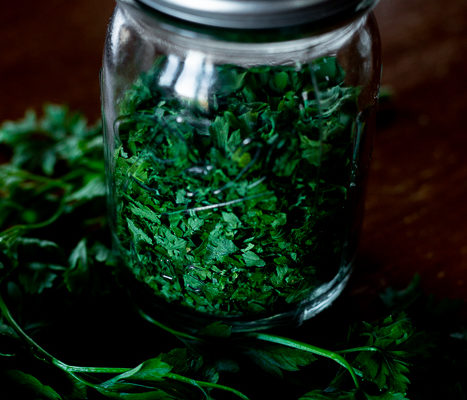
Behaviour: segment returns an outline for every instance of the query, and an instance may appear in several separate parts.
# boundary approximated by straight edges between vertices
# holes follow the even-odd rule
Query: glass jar
[[[184,0],[118,0],[107,36],[102,74],[103,112],[110,214],[115,246],[122,259],[124,281],[139,304],[159,318],[188,327],[200,327],[214,321],[223,321],[237,330],[261,329],[286,324],[299,324],[329,305],[343,291],[355,256],[362,217],[363,193],[370,155],[374,107],[377,100],[380,74],[380,50],[377,26],[370,11],[375,0],[307,0],[287,3],[281,0],[214,0],[199,2]]]

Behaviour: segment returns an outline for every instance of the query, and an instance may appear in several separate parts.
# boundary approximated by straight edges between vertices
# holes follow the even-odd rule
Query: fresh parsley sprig
[[[351,297],[294,332],[254,332],[237,334],[225,323],[218,322],[195,333],[169,327],[130,305],[130,299],[114,279],[115,260],[109,247],[109,233],[105,218],[104,173],[100,130],[86,126],[83,118],[55,105],[25,131],[23,121],[18,124],[19,137],[15,137],[15,123],[8,123],[8,136],[0,126],[0,139],[9,143],[12,163],[1,165],[2,189],[0,193],[0,273],[1,287],[0,310],[0,394],[2,398],[29,398],[73,400],[113,398],[128,399],[249,399],[280,398],[308,400],[395,400],[437,398],[466,399],[467,341],[465,325],[450,305],[422,296],[416,284],[401,292],[389,290],[382,295],[381,317],[371,323],[361,322],[361,315],[351,306]],[[57,142],[69,140],[80,154],[61,152]],[[51,139],[56,155],[43,156],[47,149],[40,146],[44,136]],[[52,170],[36,163],[35,154],[48,165],[47,157],[57,160]],[[10,234],[15,226],[28,227],[17,231],[13,238]],[[44,127],[58,131],[49,133]]]

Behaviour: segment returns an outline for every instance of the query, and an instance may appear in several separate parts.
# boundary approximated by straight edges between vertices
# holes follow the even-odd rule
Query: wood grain
[[[5,23],[0,26],[0,120],[17,118],[22,116],[27,107],[41,109],[43,102],[65,103],[74,109],[82,110],[92,119],[98,119],[100,112],[99,73],[107,22],[113,10],[114,2],[110,0],[81,0],[77,1],[61,0],[46,0],[38,2],[20,0],[15,2],[8,2],[8,7],[2,7],[2,19]]]
[[[440,1],[436,0],[382,0],[376,9],[383,45],[383,85],[393,91],[393,97],[381,107],[367,194],[366,215],[357,267],[349,289],[352,294],[373,293],[390,284],[404,286],[416,272],[421,273],[423,286],[437,295],[467,299],[467,135],[465,121],[467,114],[467,83],[466,79],[467,47],[467,2],[463,0]],[[93,120],[99,118],[99,72],[106,26],[114,5],[113,0],[45,0],[38,2],[19,0],[3,7],[0,29],[0,120],[20,118],[28,106],[39,110],[44,102],[68,103],[72,108],[82,110]]]
[[[381,2],[375,11],[380,27],[383,46],[383,84],[392,90],[394,97],[387,105],[382,103],[366,200],[366,213],[356,280],[362,285],[356,285],[355,291],[378,290],[389,283],[403,285],[416,273],[422,275],[422,285],[436,295],[467,299],[467,132],[465,120],[467,113],[467,2],[460,0],[447,2],[413,0],[409,2],[394,0]]]

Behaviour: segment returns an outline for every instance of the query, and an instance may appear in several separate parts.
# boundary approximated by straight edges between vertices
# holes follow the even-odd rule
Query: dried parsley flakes
[[[295,303],[309,299],[317,287],[333,278],[350,261],[345,249],[349,223],[349,186],[351,181],[353,148],[358,127],[357,88],[344,86],[344,72],[332,56],[299,67],[283,66],[278,67],[260,66],[247,69],[230,65],[217,66],[216,83],[210,90],[207,106],[201,106],[180,97],[170,88],[157,85],[167,60],[162,56],[150,71],[142,75],[126,94],[120,105],[120,116],[117,123],[119,138],[115,151],[114,174],[117,241],[125,263],[139,280],[151,287],[156,295],[169,301],[213,314],[234,316],[281,312]]]

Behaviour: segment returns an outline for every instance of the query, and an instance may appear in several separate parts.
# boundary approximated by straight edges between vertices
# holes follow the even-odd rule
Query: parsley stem
[[[178,331],[171,328],[165,325],[154,319],[139,308],[137,310],[140,315],[141,316],[147,321],[152,324],[173,335],[178,338],[183,339],[185,339],[193,341],[198,341],[198,343],[201,339],[191,335],[184,332]]]
[[[77,373],[110,374],[118,374],[128,372],[131,368],[84,367],[78,366],[74,366],[66,364],[57,359],[45,350],[24,332],[12,316],[3,298],[0,293],[0,309],[1,313],[14,330],[29,346],[36,356],[41,360],[52,364],[59,368],[80,382],[101,392],[105,390],[100,386],[87,381],[75,374]],[[244,400],[250,400],[247,396],[233,388],[215,383],[197,380],[173,373],[169,373],[165,376],[170,379],[202,388],[208,388],[221,390],[229,392]],[[195,337],[171,329],[147,316],[141,311],[140,313],[151,322],[175,335],[191,339],[196,339]]]
[[[192,385],[206,388],[217,389],[229,392],[244,400],[249,400],[249,398],[245,395],[239,391],[233,388],[226,386],[210,382],[205,381],[201,381],[189,378],[173,373],[166,373],[166,377],[170,379],[176,380],[183,383],[187,383]]]
[[[274,335],[263,333],[249,333],[248,336],[252,337],[258,340],[274,343],[293,348],[304,351],[309,352],[313,354],[331,359],[346,369],[350,374],[357,389],[359,388],[359,384],[357,376],[354,370],[350,364],[340,355],[336,352],[324,349],[305,343],[291,339]]]
[[[335,352],[339,354],[343,354],[355,352],[381,352],[381,349],[378,348],[373,346],[360,346],[362,347],[358,347],[347,349],[335,351]]]
[[[53,364],[57,366],[62,369],[66,365],[62,363],[54,357],[41,347],[31,338],[25,333],[12,316],[4,300],[2,295],[0,293],[0,309],[1,313],[19,337],[25,341],[38,358],[42,360]]]
[[[67,372],[84,373],[99,374],[119,374],[127,372],[131,370],[131,368],[105,367],[84,367],[78,366],[66,365],[66,367],[65,368]]]
[[[184,209],[170,212],[163,213],[166,215],[172,215],[182,213],[188,213],[204,211],[228,206],[244,202],[257,198],[274,195],[273,190],[264,192],[242,198],[237,199],[224,202],[217,203],[188,209]]]
[[[21,224],[15,225],[1,232],[1,236],[0,243],[1,243],[8,247],[13,243],[21,236],[28,232],[28,231],[41,228],[51,224],[57,220],[62,214],[65,208],[65,197],[64,195],[57,209],[54,214],[44,221],[32,224]]]
[[[49,353],[38,344],[29,336],[25,333],[13,317],[10,312],[1,294],[0,295],[0,307],[1,313],[19,337],[25,341],[38,359],[49,363],[68,373],[80,381],[87,384],[84,380],[76,376],[75,373],[120,373],[127,372],[131,368],[112,368],[90,367],[85,367],[73,366],[66,364],[59,360]]]
[[[0,295],[0,310],[2,315],[21,339],[26,342],[29,347],[35,356],[40,360],[51,364],[66,372],[79,381],[85,384],[89,383],[78,376],[73,372],[91,372],[89,371],[83,371],[86,368],[70,366],[57,359],[49,353],[38,344],[29,336],[27,335],[12,316],[1,294]],[[91,387],[96,385],[90,384]]]
[[[62,179],[52,178],[42,175],[35,174],[29,171],[19,168],[9,167],[7,171],[9,173],[14,172],[17,177],[21,178],[24,182],[29,181],[36,182],[49,185],[49,187],[55,187],[53,186],[61,187],[64,182]]]
[[[57,209],[52,216],[45,220],[41,222],[33,224],[28,225],[24,225],[27,230],[38,229],[49,225],[56,221],[62,214],[65,208],[65,196],[64,196]]]

